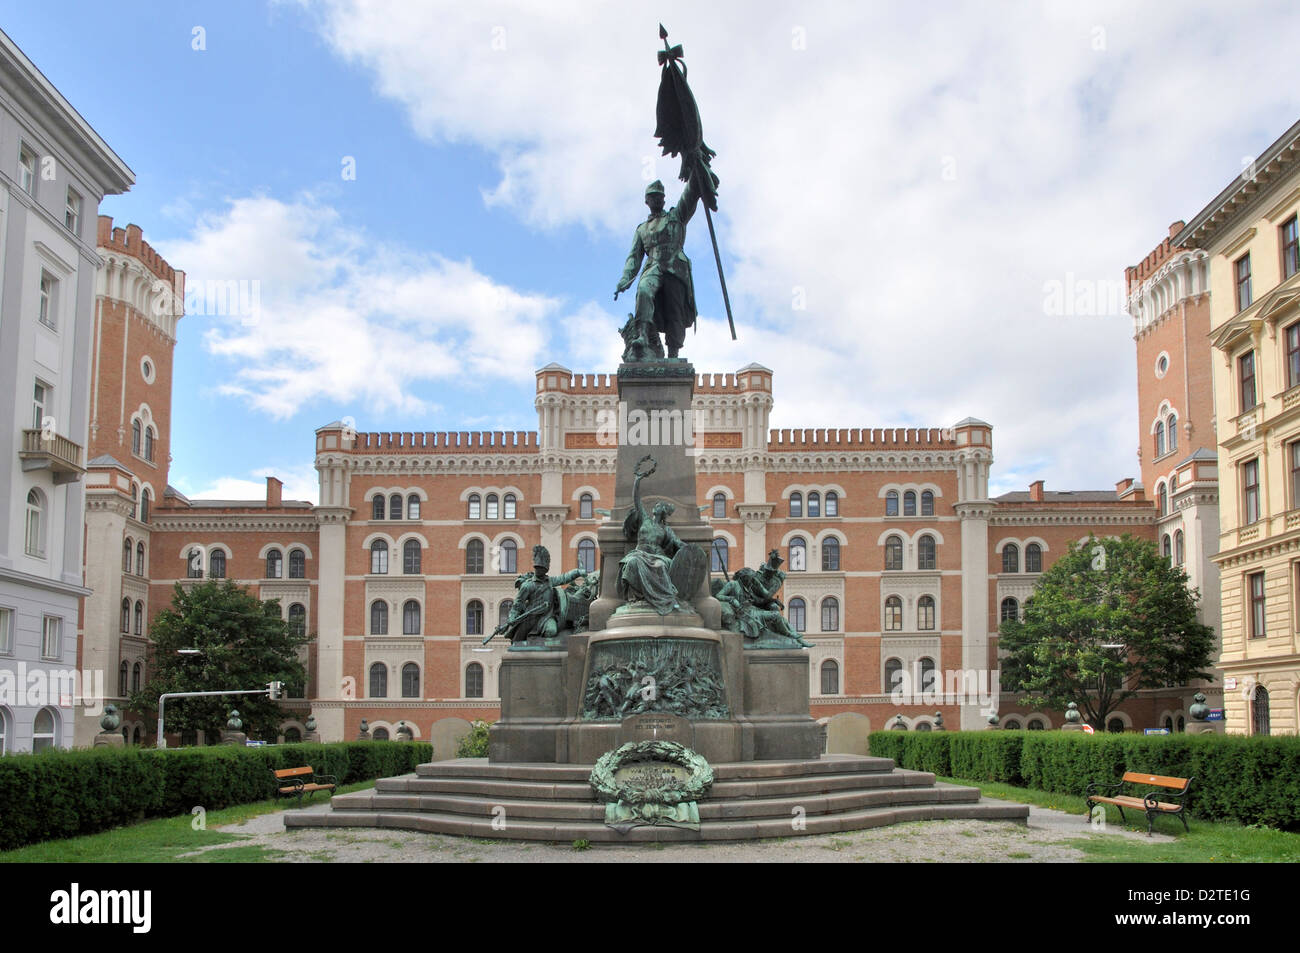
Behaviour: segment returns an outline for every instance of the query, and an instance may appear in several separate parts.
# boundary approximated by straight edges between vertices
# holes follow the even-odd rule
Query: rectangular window
[[[1239,358],[1240,396],[1240,412],[1244,413],[1256,407],[1255,364],[1254,352],[1252,351]]]
[[[59,660],[61,656],[61,635],[62,619],[55,617],[44,617],[41,657],[48,660]]]
[[[1297,216],[1293,216],[1280,227],[1280,241],[1282,257],[1282,271],[1283,281],[1300,271],[1300,229],[1298,225]]]
[[[1286,328],[1285,335],[1287,362],[1287,389],[1300,385],[1300,321]]]
[[[0,607],[0,655],[10,655],[13,651],[12,629],[13,625],[13,609]]]
[[[1258,460],[1251,460],[1242,465],[1243,504],[1243,524],[1251,524],[1258,521],[1260,517],[1259,502]]]
[[[1266,636],[1264,580],[1264,572],[1249,574],[1248,579],[1251,614],[1251,623],[1250,638],[1262,638]]]
[[[83,201],[81,196],[72,188],[68,188],[67,193],[65,213],[65,224],[68,229],[75,234],[79,234]]]
[[[34,383],[32,429],[43,429],[43,423],[47,413],[47,409],[50,405],[51,389],[49,385],[38,379]]]
[[[39,291],[38,319],[41,323],[52,329],[57,329],[57,319],[56,298],[58,281],[43,269],[40,276]]]
[[[1234,262],[1234,276],[1237,310],[1239,311],[1249,307],[1252,302],[1251,277],[1250,257],[1248,253]]]
[[[18,174],[20,188],[31,196],[35,196],[37,176],[36,172],[37,166],[37,154],[25,145],[20,145],[20,158]]]
[[[1289,456],[1291,483],[1291,496],[1290,501],[1292,509],[1300,509],[1300,440],[1289,445]]]

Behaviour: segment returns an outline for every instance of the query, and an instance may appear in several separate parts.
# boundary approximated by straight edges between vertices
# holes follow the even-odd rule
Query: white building
[[[67,677],[76,667],[79,599],[89,591],[83,586],[84,450],[87,440],[95,278],[102,261],[96,251],[97,211],[104,194],[121,194],[135,182],[133,173],[5,34],[0,31],[0,448],[7,456],[0,469],[0,753],[72,744],[74,694]]]

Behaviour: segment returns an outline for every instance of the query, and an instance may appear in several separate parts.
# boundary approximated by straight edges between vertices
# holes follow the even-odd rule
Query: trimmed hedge
[[[1142,771],[1161,775],[1194,778],[1188,799],[1190,815],[1210,820],[1234,820],[1246,824],[1261,824],[1286,830],[1300,829],[1300,738],[1209,735],[1148,736],[1128,734],[1087,734],[1042,731],[910,732],[887,730],[870,734],[871,755],[891,758],[901,767],[972,781],[994,781],[1050,792],[1083,796],[1090,782],[1117,782],[1125,771]]]
[[[407,773],[432,758],[432,744],[419,742],[346,742],[334,744],[311,743],[247,748],[224,746],[157,750],[137,747],[64,750],[50,749],[37,754],[17,754],[0,757],[0,851],[42,841],[98,832],[147,818],[188,814],[195,805],[211,810],[268,799],[276,795],[272,770],[307,765],[322,773],[335,775],[341,784]]]

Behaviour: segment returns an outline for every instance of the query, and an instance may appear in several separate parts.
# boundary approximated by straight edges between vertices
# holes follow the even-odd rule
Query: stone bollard
[[[101,730],[94,738],[93,747],[125,747],[125,739],[119,731],[121,720],[115,705],[109,703],[105,708],[100,720]]]
[[[314,715],[309,715],[305,723],[305,729],[302,740],[306,743],[319,743],[321,739],[317,728],[317,724]]]
[[[221,745],[231,745],[244,746],[247,740],[247,736],[242,730],[242,722],[238,711],[232,709],[229,714],[226,728],[220,732]]]
[[[895,723],[891,726],[891,730],[899,730],[904,731],[908,730],[907,726],[901,714],[899,714],[896,719]]]
[[[1081,716],[1076,703],[1070,702],[1067,707],[1065,715],[1065,723],[1062,727],[1061,731],[1079,732],[1083,731]]]
[[[356,740],[361,741],[367,741],[371,740],[371,734],[369,728],[368,722],[366,719],[362,719],[359,729],[359,733]]]
[[[996,712],[988,716],[986,730],[998,730],[1000,727],[1000,719]]]
[[[413,730],[402,719],[396,729],[396,740],[402,742],[408,742],[413,740]]]
[[[1215,734],[1222,732],[1222,722],[1211,722],[1206,719],[1210,710],[1206,702],[1206,696],[1201,692],[1197,692],[1194,696],[1193,704],[1188,708],[1192,721],[1185,726],[1185,734]]]
[[[933,731],[944,731],[945,729],[942,713],[941,711],[936,711],[934,715],[934,720],[932,728]]]

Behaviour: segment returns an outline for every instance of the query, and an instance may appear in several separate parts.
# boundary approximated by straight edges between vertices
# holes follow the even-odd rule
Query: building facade
[[[83,586],[84,451],[89,436],[88,397],[94,348],[92,314],[98,258],[94,223],[102,196],[126,191],[135,182],[131,171],[4,33],[0,33],[0,280],[0,446],[6,450],[4,503],[0,512],[0,753],[72,744],[77,696],[95,694],[97,686],[76,678],[78,605],[88,590]]]
[[[1300,198],[1300,126],[1298,122],[1227,186],[1173,238],[1175,244],[1205,257],[1209,265],[1211,362],[1216,412],[1220,488],[1219,550],[1215,560],[1221,580],[1221,658],[1227,731],[1246,734],[1295,733],[1300,726],[1300,493],[1300,237],[1297,226]]]

